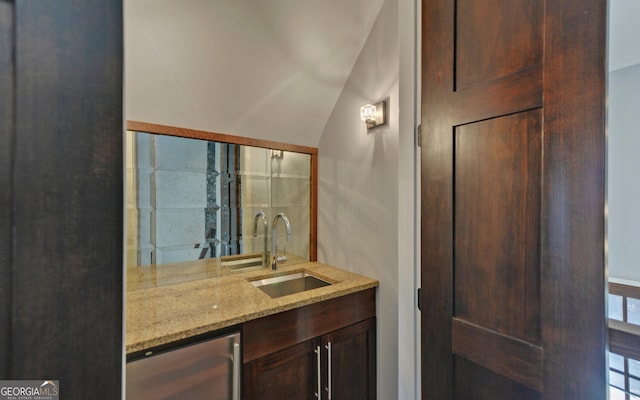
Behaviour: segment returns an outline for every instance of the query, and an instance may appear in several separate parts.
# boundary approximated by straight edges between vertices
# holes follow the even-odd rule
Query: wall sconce
[[[284,154],[283,151],[284,150],[273,150],[272,148],[271,153],[271,158],[274,159],[283,159]]]
[[[385,106],[385,101],[381,101],[375,104],[367,104],[361,107],[360,113],[362,121],[366,123],[367,129],[370,129],[375,127],[386,123]]]

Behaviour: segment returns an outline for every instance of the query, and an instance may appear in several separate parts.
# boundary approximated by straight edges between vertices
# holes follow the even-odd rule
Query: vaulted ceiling
[[[165,124],[304,145],[317,146],[327,121],[380,10],[384,0],[125,0],[125,33],[126,119]]]

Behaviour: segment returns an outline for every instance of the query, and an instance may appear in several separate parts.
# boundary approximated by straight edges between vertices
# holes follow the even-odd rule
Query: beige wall
[[[399,303],[402,295],[399,291],[399,274],[407,274],[413,278],[413,263],[400,266],[399,241],[401,228],[413,240],[413,221],[399,228],[400,205],[407,198],[414,200],[411,192],[400,193],[401,175],[400,165],[399,84],[399,0],[386,0],[359,57],[330,117],[319,144],[318,256],[321,261],[378,279],[380,283],[377,297],[378,333],[378,399],[412,398],[412,387],[399,389],[399,376],[403,374],[413,375],[413,364],[410,359],[400,366]],[[360,106],[387,98],[388,125],[368,130],[359,118]],[[401,329],[409,332],[409,342],[401,346],[410,346],[413,341],[411,321]],[[413,137],[410,128],[401,134]],[[404,296],[412,296],[412,288]]]

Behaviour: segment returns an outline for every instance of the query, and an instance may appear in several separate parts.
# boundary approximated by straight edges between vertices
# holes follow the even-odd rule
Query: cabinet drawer
[[[373,288],[351,294],[246,322],[242,325],[243,347],[243,362],[245,363],[265,355],[317,337],[355,323],[375,316],[375,290]]]

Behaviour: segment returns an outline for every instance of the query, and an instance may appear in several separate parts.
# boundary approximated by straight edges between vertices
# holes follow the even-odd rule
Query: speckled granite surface
[[[239,269],[235,269],[225,266],[225,260],[233,260],[260,257],[260,253],[246,256],[229,256],[221,258],[210,258],[198,260],[156,265],[135,266],[127,269],[127,291],[133,291],[141,289],[157,287],[198,280],[217,277],[224,275],[235,274],[252,270],[258,270],[262,267],[254,267]],[[293,254],[287,254],[289,260],[281,265],[292,265],[306,262],[306,260]]]
[[[159,285],[145,285],[144,280],[137,276],[138,288],[134,290],[127,288],[126,299],[126,352],[131,353],[241,323],[253,319],[269,315],[378,286],[378,281],[331,266],[315,262],[305,262],[299,264],[279,266],[278,271],[273,271],[262,268],[230,274],[216,274],[212,272],[210,276],[173,284]],[[259,289],[253,286],[249,281],[298,271],[306,271],[333,284],[331,285],[295,294],[273,299]]]

